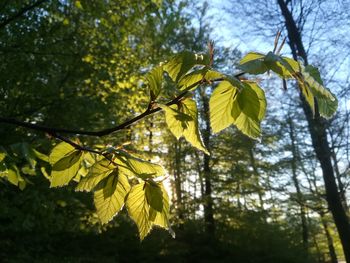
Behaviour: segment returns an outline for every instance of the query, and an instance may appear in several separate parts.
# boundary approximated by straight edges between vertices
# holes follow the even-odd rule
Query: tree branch
[[[125,129],[131,125],[148,116],[157,112],[162,109],[159,107],[153,108],[149,106],[147,110],[133,118],[128,120],[121,124],[116,126],[98,131],[90,131],[76,130],[60,128],[55,128],[33,123],[20,121],[12,118],[8,118],[0,117],[0,123],[3,123],[15,125],[26,128],[39,131],[46,132],[54,136],[54,134],[59,133],[71,134],[80,135],[84,135],[100,137],[105,136],[117,131]],[[172,100],[165,104],[168,106],[176,104],[186,95],[188,94],[188,91],[185,91]]]
[[[71,134],[92,136],[99,137],[105,136],[117,131],[125,129],[142,119],[157,112],[161,110],[161,107],[157,107],[153,108],[153,104],[151,102],[147,109],[142,113],[138,115],[133,118],[128,120],[123,123],[113,127],[97,131],[89,131],[69,129],[49,127],[47,126],[22,121],[12,118],[0,117],[0,123],[4,123],[26,128],[38,131],[45,132],[52,135],[57,138],[57,133]],[[179,95],[165,104],[169,106],[179,103],[189,92],[189,89],[201,84],[205,83],[209,83],[221,81],[225,80],[225,78],[217,78],[209,82],[204,79],[191,85],[188,89],[179,94]],[[241,72],[233,76],[237,78],[245,74],[245,72]]]

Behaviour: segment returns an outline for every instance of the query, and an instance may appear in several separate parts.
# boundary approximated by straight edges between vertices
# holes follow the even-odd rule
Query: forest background
[[[14,174],[10,173],[4,155],[0,155],[0,257],[6,262],[128,262],[334,262],[345,260],[350,242],[346,237],[350,230],[349,218],[350,156],[349,134],[350,56],[350,7],[346,1],[282,0],[235,1],[194,3],[190,1],[129,1],[84,1],[17,0],[0,2],[0,151],[11,156]],[[321,119],[318,129],[325,132],[331,172],[337,189],[332,195],[340,200],[341,208],[332,206],[332,197],[327,187],[330,178],[312,134],[314,122],[305,113],[295,82],[283,82],[272,74],[252,76],[266,92],[267,110],[258,141],[250,138],[233,126],[217,134],[212,133],[208,124],[208,102],[216,83],[192,93],[199,110],[199,127],[210,156],[192,147],[184,138],[176,139],[166,126],[164,113],[149,116],[127,129],[101,137],[74,136],[87,145],[125,147],[129,152],[165,167],[167,174],[164,182],[170,198],[170,222],[176,238],[157,227],[141,242],[136,225],[123,209],[109,224],[100,224],[91,193],[76,192],[74,183],[62,188],[50,188],[50,174],[46,159],[52,149],[59,141],[49,134],[14,125],[11,120],[75,130],[99,130],[124,122],[147,109],[149,94],[144,80],[147,72],[176,53],[187,50],[197,53],[206,53],[209,41],[214,41],[214,66],[229,75],[237,75],[239,61],[249,51],[267,52],[273,50],[275,37],[278,31],[286,41],[281,53],[313,64],[319,68],[324,84],[338,99],[338,110],[331,119]],[[170,86],[163,92],[171,97],[175,88]],[[298,30],[293,34],[290,18]]]

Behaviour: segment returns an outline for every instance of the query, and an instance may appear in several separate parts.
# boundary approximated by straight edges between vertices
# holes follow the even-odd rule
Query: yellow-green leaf
[[[164,187],[163,183],[159,182],[144,182],[134,186],[127,197],[126,204],[130,217],[134,220],[139,230],[140,238],[143,239],[151,230],[153,225],[157,225],[166,229],[174,236],[174,234],[170,227],[169,222],[169,197]]]
[[[259,137],[261,132],[260,129],[260,121],[264,118],[266,109],[266,100],[264,91],[254,82],[243,82],[244,88],[239,93],[237,97],[237,101],[239,105],[241,111],[239,115],[234,122],[234,123],[239,130],[250,137],[255,138]]]
[[[266,109],[266,101],[264,92],[255,82],[240,82],[239,89],[234,85],[236,82],[225,80],[220,83],[213,93],[210,99],[210,117],[212,129],[215,133],[220,131],[232,124],[233,124],[245,134],[253,138],[260,136],[260,122],[264,117]]]
[[[104,158],[103,159],[97,162],[91,167],[90,166],[89,171],[87,175],[81,179],[76,188],[77,191],[92,191],[98,184],[100,182],[110,174],[116,168],[114,164],[110,163],[112,162]]]
[[[160,107],[164,110],[165,114],[165,119],[168,127],[174,136],[178,139],[183,135],[184,129],[188,127],[188,122],[193,121],[192,117],[178,110],[178,106],[176,105],[167,106],[165,105],[160,105]]]
[[[217,133],[231,125],[236,120],[233,116],[232,112],[237,110],[237,104],[235,101],[237,97],[238,89],[232,85],[230,81],[222,81],[215,89],[212,94],[209,102],[210,106],[210,119],[211,127],[214,133]]]
[[[99,186],[94,193],[94,201],[97,211],[97,213],[102,224],[108,223],[122,208],[124,204],[125,198],[127,194],[130,190],[130,186],[128,180],[128,179],[125,175],[121,173],[116,170],[114,170],[105,181],[105,183],[100,185]]]
[[[118,165],[120,172],[128,176],[135,176],[139,177],[143,179],[159,177],[165,175],[165,169],[160,165],[149,162],[134,156],[126,152],[122,151],[117,151],[116,153],[114,162]]]
[[[195,89],[198,85],[202,83],[202,81],[206,81],[209,82],[216,79],[221,78],[224,76],[223,74],[205,67],[201,69],[193,71],[187,74],[180,79],[178,84],[178,88],[181,90],[191,90]]]
[[[51,177],[51,182],[50,187],[55,187],[67,185],[73,178],[78,172],[81,164],[82,158],[82,153],[81,151],[77,151],[75,150],[68,155],[64,155],[64,157],[55,162],[56,163],[52,166]]]
[[[190,121],[188,121],[188,126],[184,129],[183,134],[184,138],[193,146],[200,150],[209,155],[209,153],[204,144],[199,130],[198,119],[198,112],[196,102],[192,99],[187,98],[181,102],[182,107],[181,105],[180,111],[187,115],[191,117],[193,119]]]
[[[146,184],[146,196],[148,201],[150,205],[150,213],[149,217],[153,224],[159,226],[168,230],[173,237],[174,234],[170,227],[169,220],[169,211],[170,213],[169,204],[169,197],[167,192],[163,184],[164,183],[158,183],[154,184]]]
[[[193,146],[207,154],[209,154],[202,140],[199,129],[198,122],[198,113],[196,103],[193,99],[187,98],[178,105],[173,105],[170,107],[163,105],[159,106],[164,109],[167,126],[177,139],[178,139],[182,136]]]
[[[49,162],[52,166],[53,165],[58,161],[64,157],[69,155],[76,150],[73,146],[65,142],[60,142],[62,143],[57,144],[52,150],[49,157]]]
[[[146,182],[142,182],[132,187],[127,197],[126,201],[126,205],[128,212],[129,216],[133,219],[137,226],[139,231],[140,239],[143,240],[147,235],[150,231],[152,227],[152,221],[149,220],[149,210],[150,208],[146,198],[145,192]]]
[[[252,74],[260,74],[265,73],[268,69],[265,64],[264,59],[265,55],[260,53],[255,52],[251,52],[249,53],[243,57],[239,63],[239,68],[245,72]]]
[[[2,162],[5,158],[7,154],[6,150],[1,145],[0,148],[0,162]]]
[[[151,100],[155,100],[159,95],[161,91],[163,82],[163,68],[162,66],[158,66],[154,68],[147,74],[146,79],[147,80],[150,91]]]
[[[178,82],[181,78],[183,76],[191,69],[196,65],[208,65],[209,63],[209,59],[207,55],[200,54],[196,54],[188,51],[184,51],[180,53],[179,53],[174,56],[164,65],[164,69],[169,75],[174,82]]]

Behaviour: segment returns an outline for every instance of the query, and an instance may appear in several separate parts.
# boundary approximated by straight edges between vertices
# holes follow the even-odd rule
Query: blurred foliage
[[[201,164],[204,157],[182,140],[176,142],[158,116],[152,116],[147,124],[142,121],[131,129],[102,138],[93,138],[78,137],[81,144],[99,144],[101,149],[109,149],[128,141],[134,142],[127,149],[148,160],[159,157],[170,174],[174,174],[176,153],[181,161],[180,167],[183,183],[189,190],[182,189],[184,217],[169,218],[174,222],[175,240],[166,232],[156,230],[141,243],[137,232],[137,227],[126,214],[125,208],[109,225],[101,225],[94,207],[91,194],[77,193],[71,185],[61,189],[49,189],[48,174],[52,170],[46,162],[54,141],[44,134],[7,125],[0,125],[0,163],[4,157],[14,171],[10,180],[0,165],[0,258],[5,262],[199,262],[313,262],[318,250],[307,253],[302,246],[299,234],[300,226],[292,215],[286,219],[275,215],[283,208],[275,208],[274,200],[266,200],[266,211],[256,203],[256,195],[265,195],[267,180],[272,179],[264,173],[268,170],[273,174],[279,169],[258,157],[269,151],[255,148],[255,142],[243,136],[232,126],[219,135],[215,135],[210,146],[212,150],[212,181],[215,193],[214,199],[216,228],[215,236],[208,236],[202,217],[203,189],[191,189],[190,183],[194,180],[193,187],[203,187]],[[189,3],[185,1],[131,1],[102,1],[96,0],[62,1],[46,1],[0,29],[0,111],[2,116],[57,127],[88,130],[106,128],[122,122],[147,108],[149,92],[144,83],[146,73],[175,52],[186,49],[193,51],[203,50],[203,32],[191,23],[193,18],[185,11]],[[36,1],[7,1],[0,4],[0,21],[15,15],[18,10],[35,2]],[[218,48],[216,62],[221,70],[232,73],[232,67],[224,66],[237,59],[238,51]],[[202,144],[199,133],[192,137],[186,135],[184,130],[180,135],[202,150],[206,150]],[[160,92],[165,97],[171,99],[176,85],[167,78],[167,89]],[[276,135],[262,137],[267,148],[276,142]],[[251,151],[257,151],[256,164],[261,178],[253,168]],[[265,114],[265,100],[262,113],[246,113],[260,118],[255,121],[260,128],[261,115]],[[159,95],[159,87],[155,76],[152,98]],[[318,221],[314,223],[314,234],[321,229]],[[201,116],[202,104],[192,114]],[[176,79],[180,73],[176,70],[168,75]],[[202,127],[201,119],[193,124],[197,129]],[[86,174],[80,169],[76,181]],[[175,211],[177,207],[173,201],[171,210]],[[112,138],[114,145],[105,145]],[[196,71],[197,77],[202,77],[202,72]],[[257,137],[257,133],[248,132],[253,137]],[[171,185],[173,196],[176,189]],[[207,33],[211,29],[203,26]]]

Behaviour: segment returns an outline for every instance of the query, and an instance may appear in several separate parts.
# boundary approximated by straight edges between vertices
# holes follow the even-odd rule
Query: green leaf
[[[11,165],[9,169],[7,171],[7,178],[10,183],[16,186],[18,186],[20,175],[20,173],[16,165]]]
[[[0,162],[2,162],[5,158],[7,154],[7,152],[4,147],[0,146]]]
[[[311,108],[313,113],[315,113],[315,99],[317,100],[319,113],[322,117],[326,118],[330,118],[334,115],[336,111],[338,106],[338,102],[336,98],[330,91],[330,90],[323,86],[323,82],[320,76],[320,74],[317,68],[312,66],[313,65],[309,65],[305,67],[301,67],[301,75],[299,75],[297,79],[299,83],[300,88],[304,97]]]
[[[187,74],[180,79],[178,83],[178,89],[182,91],[183,90],[192,90],[196,88],[202,81],[205,77],[207,70],[207,69],[206,68],[202,69],[196,70]]]
[[[238,89],[232,85],[230,81],[222,81],[215,89],[212,94],[209,102],[210,108],[210,119],[211,127],[214,133],[217,133],[231,125],[235,120],[234,115],[239,115],[240,110],[239,110],[238,106],[235,102],[238,93]]]
[[[170,77],[174,82],[178,82],[181,78],[183,76],[191,69],[196,65],[208,65],[209,63],[209,59],[207,55],[200,54],[196,54],[188,51],[184,51],[180,53],[179,53],[174,56],[165,64],[163,68],[168,73]]]
[[[157,177],[164,176],[165,172],[164,168],[160,165],[151,163],[151,162],[143,160],[128,153],[124,151],[116,151],[114,162],[118,165],[120,172],[128,176],[136,176],[142,179],[154,178]]]
[[[198,113],[196,103],[194,100],[187,98],[177,105],[172,105],[171,107],[164,105],[160,105],[161,108],[164,109],[166,121],[168,127],[175,137],[178,139],[182,136],[193,146],[207,154],[209,154],[202,140],[199,129],[198,122]]]
[[[273,71],[281,77],[285,79],[293,77],[295,73],[299,71],[299,66],[298,62],[292,59],[287,58],[279,56],[271,52],[269,52],[265,57],[264,61],[268,69]]]
[[[60,142],[62,143],[57,144],[52,150],[49,156],[49,163],[53,166],[56,162],[64,157],[69,155],[76,150],[73,146],[65,142]]]
[[[253,120],[260,121],[264,118],[266,110],[266,100],[264,91],[254,82],[250,82],[246,81],[247,82],[243,82],[244,88],[238,95],[237,100],[240,108],[242,112],[243,113]]]
[[[149,220],[149,210],[150,208],[146,198],[145,192],[146,182],[142,182],[132,187],[127,197],[126,201],[126,205],[128,212],[129,216],[133,219],[137,226],[139,231],[140,239],[143,240],[147,235],[150,231],[152,227],[152,221]]]
[[[183,90],[189,90],[189,91],[194,89],[205,80],[206,81],[210,83],[212,80],[224,77],[224,75],[223,74],[205,67],[201,69],[193,71],[187,74],[180,79],[178,83],[178,89],[182,91]]]
[[[324,87],[323,82],[320,76],[319,70],[311,65],[307,65],[302,72],[303,77],[305,82],[309,85],[313,93],[316,97],[321,96],[322,96],[326,99],[328,99],[331,101],[335,101],[336,99],[334,95],[326,88]]]
[[[18,186],[19,189],[22,190],[25,188],[27,183],[26,182],[22,176],[21,177],[20,171],[16,165],[12,164],[11,164],[9,168],[8,170],[7,168],[7,180],[12,184],[16,186]]]
[[[33,151],[36,157],[41,160],[47,162],[49,162],[49,157],[46,155],[34,149],[33,150]]]
[[[169,198],[167,193],[162,183],[150,182],[143,182],[133,187],[127,197],[126,204],[130,217],[133,219],[138,227],[141,240],[149,233],[153,225],[157,225],[166,229],[172,234],[172,231],[169,224]]]
[[[148,83],[150,91],[151,100],[154,101],[159,95],[162,89],[163,77],[163,67],[161,66],[159,66],[154,68],[147,74],[146,79]]]
[[[97,211],[97,213],[102,224],[108,223],[123,207],[125,198],[127,194],[130,190],[130,186],[128,180],[128,179],[125,175],[115,170],[109,175],[109,177],[104,180],[104,184],[100,184],[98,188],[94,193],[94,201]]]
[[[338,100],[336,99],[333,101],[329,99],[321,97],[322,96],[316,96],[317,100],[319,112],[321,116],[327,119],[331,118],[336,113],[338,106]]]
[[[158,185],[157,183],[149,183],[147,184],[146,185],[145,192],[148,204],[149,204],[151,208],[158,212],[162,212],[163,208],[163,200],[162,196],[163,196],[162,190]]]
[[[67,185],[79,171],[81,162],[82,162],[82,152],[80,151],[76,150],[72,151],[67,154],[65,154],[59,159],[53,164],[51,174],[51,182],[50,187],[55,187]],[[50,157],[50,162],[54,159]],[[56,154],[55,152],[55,156],[57,156]]]
[[[104,158],[103,159],[97,162],[91,167],[90,166],[89,171],[87,175],[81,179],[76,188],[76,191],[92,191],[98,184],[98,183],[111,174],[116,167],[115,165],[111,163],[112,162]]]
[[[183,135],[184,129],[188,127],[188,122],[193,121],[192,117],[186,114],[185,114],[177,109],[179,107],[176,105],[167,106],[165,105],[160,105],[160,107],[164,110],[165,114],[166,122],[168,127],[174,136],[178,139]]]
[[[210,119],[213,132],[216,133],[233,124],[242,132],[250,137],[255,138],[260,137],[260,121],[264,118],[266,109],[266,101],[264,92],[255,82],[241,82],[241,88],[239,89],[232,84],[236,82],[222,81],[214,91],[210,99]]]
[[[258,75],[256,74],[261,74],[265,73],[268,69],[266,66],[264,61],[265,55],[260,53],[255,52],[251,52],[249,53],[243,57],[239,63],[239,68],[243,71],[248,73]]]
[[[169,220],[169,215],[170,211],[169,204],[169,197],[167,192],[164,187],[163,183],[154,183],[146,185],[146,197],[150,206],[149,218],[153,223],[155,225],[159,226],[168,230],[174,238],[174,233],[170,227]]]
[[[184,138],[193,146],[202,151],[208,155],[209,155],[209,153],[204,144],[199,130],[198,119],[198,112],[196,102],[192,99],[187,98],[181,102],[182,108],[181,106],[180,111],[189,116],[193,119],[192,120],[187,122],[188,124],[186,128],[184,129],[183,134]]]
[[[301,83],[300,86],[301,91],[306,101],[310,107],[313,115],[315,114],[315,104],[314,97],[309,87],[305,83]]]
[[[236,119],[234,123],[239,130],[248,136],[255,139],[259,137],[261,132],[260,129],[260,121],[264,118],[266,110],[266,103],[265,94],[263,90],[254,82],[243,82],[244,88],[237,96],[237,100],[241,113]]]

